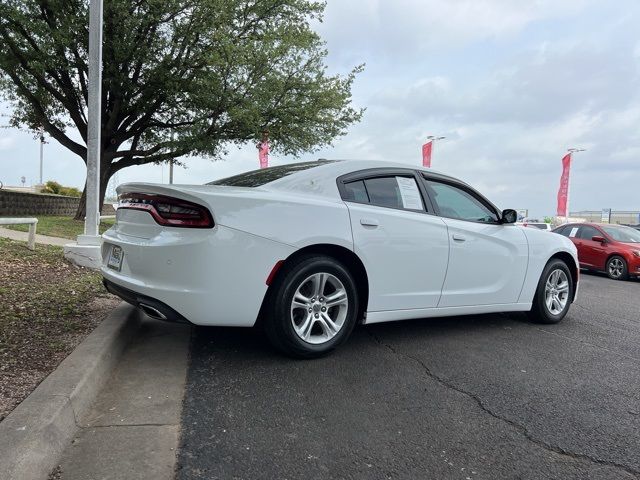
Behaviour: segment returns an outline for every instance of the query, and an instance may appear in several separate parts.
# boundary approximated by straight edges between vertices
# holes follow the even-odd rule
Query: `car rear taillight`
[[[192,228],[212,228],[214,225],[213,219],[210,212],[207,208],[195,203],[177,198],[154,194],[138,193],[126,193],[119,196],[119,202],[118,209],[129,209],[147,211],[154,219],[159,224],[165,226]]]

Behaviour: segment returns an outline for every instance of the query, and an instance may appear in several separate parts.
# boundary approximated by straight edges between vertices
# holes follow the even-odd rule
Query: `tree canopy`
[[[312,30],[311,21],[321,19],[325,2],[306,0],[104,0],[101,169],[102,197],[111,174],[129,166],[162,161],[187,155],[221,158],[227,146],[259,140],[266,129],[273,149],[284,154],[299,154],[329,144],[362,116],[362,111],[351,106],[351,86],[361,65],[344,75],[330,75],[324,66],[327,53],[323,40]],[[0,91],[13,107],[12,125],[33,130],[43,129],[53,138],[86,161],[88,46],[88,0],[0,0]]]

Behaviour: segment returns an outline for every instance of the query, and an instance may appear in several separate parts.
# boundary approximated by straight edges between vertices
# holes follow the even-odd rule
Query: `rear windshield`
[[[527,225],[535,227],[539,229],[547,229],[547,224],[545,223],[530,223]]]
[[[258,187],[274,181],[297,172],[323,165],[332,162],[331,160],[321,160],[317,161],[296,163],[255,170],[207,183],[207,185],[229,186],[240,187]]]

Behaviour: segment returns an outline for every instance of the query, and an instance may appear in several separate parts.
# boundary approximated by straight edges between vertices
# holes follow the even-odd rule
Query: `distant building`
[[[615,224],[631,224],[633,225],[640,224],[640,211],[617,211],[611,210],[611,219],[610,223]],[[583,219],[587,222],[591,222],[600,223],[602,218],[602,210],[597,211],[580,211],[570,212],[570,216],[572,219],[579,218]]]

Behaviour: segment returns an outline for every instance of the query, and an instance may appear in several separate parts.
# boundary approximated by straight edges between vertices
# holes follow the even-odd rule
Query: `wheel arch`
[[[572,276],[573,290],[573,295],[572,302],[575,298],[576,292],[579,279],[579,268],[574,258],[570,253],[561,251],[554,254],[549,260],[558,259],[563,261],[569,268]]]
[[[257,326],[262,323],[263,314],[268,300],[274,288],[282,274],[286,270],[285,266],[295,261],[302,256],[313,254],[325,255],[333,258],[341,262],[349,271],[353,275],[358,291],[358,300],[359,298],[358,313],[359,317],[358,322],[361,323],[367,309],[369,294],[369,281],[365,266],[359,257],[351,250],[342,246],[334,244],[321,243],[306,246],[296,251],[290,255],[279,265],[275,274],[271,278],[270,284],[265,294],[256,323]]]

